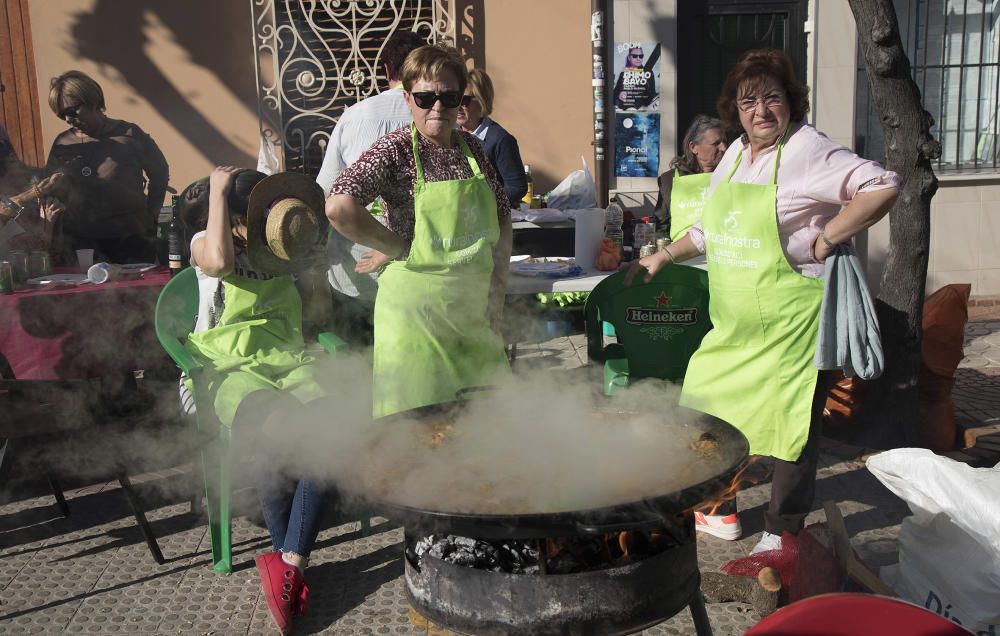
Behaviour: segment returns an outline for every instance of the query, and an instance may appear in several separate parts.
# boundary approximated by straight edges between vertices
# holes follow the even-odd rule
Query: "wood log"
[[[773,613],[777,607],[781,586],[780,575],[773,567],[764,567],[756,578],[716,572],[701,572],[701,588],[708,602],[740,602],[752,605],[759,615],[763,617]]]
[[[832,501],[825,501],[823,505],[827,519],[827,526],[833,540],[835,554],[847,575],[858,584],[873,593],[886,596],[895,597],[895,592],[864,564],[858,560],[851,545],[842,514],[836,504]]]
[[[966,429],[963,436],[965,448],[976,446],[980,438],[987,437],[1000,439],[1000,425],[991,425]]]

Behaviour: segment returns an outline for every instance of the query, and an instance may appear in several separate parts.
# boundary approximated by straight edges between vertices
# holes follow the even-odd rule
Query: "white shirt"
[[[334,181],[345,168],[352,163],[378,139],[386,134],[411,123],[413,118],[404,100],[402,87],[400,86],[363,100],[345,109],[331,134],[322,165],[316,181],[328,195]]]
[[[206,231],[203,230],[194,234],[191,240],[191,255],[190,264],[195,270],[198,282],[199,292],[198,312],[194,332],[200,332],[208,329],[210,325],[210,315],[217,289],[222,279],[207,275],[197,264],[195,260],[193,247],[195,242],[206,235]],[[256,280],[269,280],[274,276],[253,270],[245,253],[240,253],[234,255],[234,271],[237,275]]]
[[[344,111],[331,134],[322,166],[316,181],[327,195],[337,177],[377,140],[388,133],[408,125],[412,122],[412,116],[403,96],[403,86],[399,86],[358,102]],[[333,290],[373,305],[377,289],[377,273],[361,274],[354,271],[354,267],[363,254],[370,251],[370,247],[354,243],[331,228],[327,245],[327,255],[330,266],[328,280]]]
[[[873,161],[861,158],[849,149],[834,142],[810,125],[802,124],[797,129],[793,123],[793,131],[783,148],[778,169],[776,210],[780,243],[790,265],[805,276],[822,279],[825,266],[814,259],[813,246],[822,230],[859,191],[873,191],[902,185],[900,177]],[[766,185],[772,181],[777,144],[751,157],[749,147],[744,151],[740,163],[732,177],[732,182]],[[728,176],[745,143],[743,139],[737,139],[729,148],[713,173],[708,195]],[[700,220],[689,232],[696,247],[704,254],[706,247]]]
[[[482,141],[486,141],[485,140],[490,124],[492,124],[492,120],[487,116],[483,116],[473,134]]]

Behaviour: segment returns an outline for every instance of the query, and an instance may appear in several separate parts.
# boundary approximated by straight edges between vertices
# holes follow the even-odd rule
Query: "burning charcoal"
[[[422,557],[433,545],[437,538],[432,534],[417,541],[412,549],[418,557]]]
[[[460,548],[465,548],[470,550],[474,549],[479,542],[475,539],[467,537],[456,536],[452,536],[453,541],[456,546]]]
[[[552,558],[547,563],[547,569],[549,573],[556,574],[567,574],[580,571],[584,569],[583,564],[573,556],[569,551],[564,551]]]
[[[445,558],[445,550],[448,544],[440,543],[436,543],[428,549],[426,554],[432,557],[439,559]]]
[[[447,561],[453,564],[465,567],[474,567],[476,564],[476,557],[473,551],[462,548],[463,549],[457,549],[446,557]]]

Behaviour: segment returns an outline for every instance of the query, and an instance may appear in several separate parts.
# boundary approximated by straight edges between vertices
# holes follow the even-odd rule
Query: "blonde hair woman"
[[[458,111],[457,121],[462,130],[473,134],[481,140],[488,158],[493,165],[502,182],[512,208],[517,208],[528,187],[516,138],[490,117],[493,109],[495,91],[492,80],[484,70],[474,69],[469,72],[469,80]]]

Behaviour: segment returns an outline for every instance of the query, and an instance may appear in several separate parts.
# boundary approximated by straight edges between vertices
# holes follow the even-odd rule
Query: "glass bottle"
[[[179,197],[173,194],[171,203],[173,211],[172,217],[167,229],[167,255],[170,274],[172,278],[183,269],[183,258],[182,254],[183,240],[184,232],[178,214],[178,205]]]

